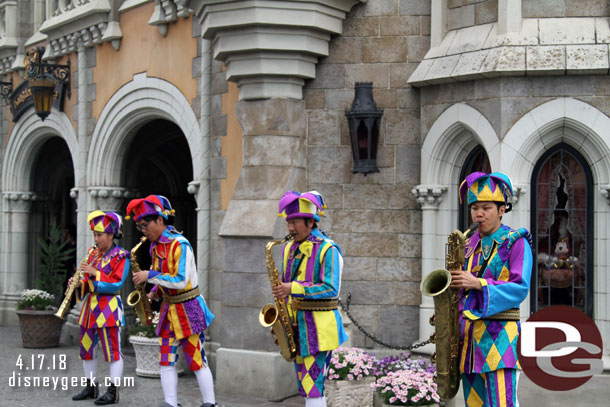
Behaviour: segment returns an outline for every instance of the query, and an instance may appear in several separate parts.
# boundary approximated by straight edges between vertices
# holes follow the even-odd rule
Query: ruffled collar
[[[472,254],[479,244],[481,244],[482,255],[484,259],[488,259],[493,252],[494,242],[499,246],[507,238],[510,228],[502,224],[501,224],[500,228],[495,232],[491,235],[481,238],[480,234],[477,230],[468,240],[466,250],[466,257],[468,257]]]

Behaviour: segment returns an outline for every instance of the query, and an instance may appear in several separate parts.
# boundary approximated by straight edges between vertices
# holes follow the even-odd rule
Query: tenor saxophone
[[[58,310],[54,315],[63,320],[70,307],[70,304],[76,288],[79,284],[82,273],[80,267],[83,263],[87,263],[87,261],[92,252],[92,251],[96,249],[96,244],[88,250],[87,254],[81,261],[76,269],[74,274],[72,278],[72,282],[65,292],[65,296]]]
[[[297,333],[296,333],[284,299],[275,297],[275,304],[267,304],[261,308],[259,315],[259,323],[264,327],[270,327],[270,331],[275,343],[279,346],[281,355],[288,361],[294,361],[297,353]],[[266,246],[266,262],[268,275],[270,280],[272,289],[281,284],[279,273],[273,259],[271,249],[276,245],[281,244],[291,239],[292,235],[288,235],[281,240],[268,242]]]
[[[143,283],[136,286],[136,289],[129,294],[127,298],[127,303],[134,308],[135,313],[139,319],[141,324],[147,326],[151,324],[153,317],[151,305],[146,295],[146,291],[145,289],[146,283]],[[146,237],[142,237],[137,245],[132,248],[130,258],[132,270],[132,274],[141,271],[139,264],[137,263],[136,252],[147,239]]]
[[[431,342],[436,344],[436,350],[431,357],[432,361],[436,363],[437,367],[436,381],[438,394],[445,401],[451,399],[457,394],[460,384],[459,359],[459,290],[451,287],[451,273],[447,270],[461,270],[465,262],[465,243],[468,236],[478,228],[479,224],[475,222],[464,232],[455,229],[449,236],[446,245],[445,265],[447,269],[438,269],[433,271],[422,280],[420,288],[422,294],[434,297],[434,314],[430,319],[430,324],[435,327],[435,331],[430,338]]]

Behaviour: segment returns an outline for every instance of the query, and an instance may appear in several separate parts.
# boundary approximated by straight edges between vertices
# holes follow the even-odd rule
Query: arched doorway
[[[592,317],[593,311],[593,203],[592,192],[593,184],[591,171],[587,162],[579,152],[567,144],[560,143],[547,151],[539,160],[534,168],[532,179],[532,200],[531,221],[537,265],[532,277],[531,313],[551,305],[568,305],[582,310]]]
[[[36,287],[36,281],[40,279],[39,265],[40,261],[36,251],[39,245],[38,239],[47,237],[51,220],[55,220],[62,229],[73,229],[76,222],[76,203],[70,196],[70,191],[74,186],[74,168],[70,152],[64,139],[58,136],[54,136],[44,141],[36,154],[31,174],[31,185],[36,197],[30,210],[29,235],[29,260],[28,287]],[[67,283],[67,278],[73,270],[66,270],[68,276],[63,280]]]
[[[125,159],[125,167],[122,173],[124,177],[124,185],[130,189],[138,191],[139,198],[152,194],[162,195],[167,197],[176,213],[174,223],[174,227],[183,234],[191,243],[196,257],[197,219],[195,198],[187,192],[187,185],[193,178],[193,171],[191,154],[184,134],[176,124],[170,121],[162,119],[154,119],[141,126],[136,132]],[[123,243],[127,249],[134,247],[141,235],[136,229],[134,222],[128,221],[124,227],[126,237]],[[144,269],[150,265],[150,257],[145,243],[138,252],[137,259],[140,266]]]
[[[478,145],[469,153],[462,167],[458,183],[460,183],[470,174],[474,172],[480,172],[491,173],[491,165],[487,154],[484,148],[480,145]],[[465,230],[472,223],[472,219],[470,213],[467,203],[463,202],[459,207],[459,230]]]

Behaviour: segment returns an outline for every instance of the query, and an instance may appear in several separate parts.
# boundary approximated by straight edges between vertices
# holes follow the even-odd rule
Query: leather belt
[[[338,299],[320,300],[303,299],[295,298],[292,302],[292,306],[294,311],[325,311],[336,310],[338,307]]]
[[[519,321],[520,319],[520,309],[518,308],[513,308],[498,313],[482,319],[489,320],[504,320]]]
[[[165,301],[172,304],[182,303],[197,297],[200,293],[198,286],[192,289],[175,295],[170,295],[164,292],[163,293],[163,297]]]

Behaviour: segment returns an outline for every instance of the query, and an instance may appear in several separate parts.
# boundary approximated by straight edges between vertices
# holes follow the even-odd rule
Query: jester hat
[[[326,208],[322,196],[319,192],[315,191],[306,192],[302,194],[295,191],[287,191],[279,201],[279,212],[277,216],[284,217],[288,220],[295,218],[311,218],[316,221],[320,221],[320,215],[324,216],[324,214],[321,210]]]
[[[489,174],[481,172],[474,172],[467,176],[460,186],[459,193],[460,199],[460,203],[466,201],[467,205],[471,204],[478,201],[484,202],[486,201],[501,202],[505,204],[508,202],[508,197],[513,194],[513,190],[512,183],[508,175],[500,172],[496,172]]]
[[[145,216],[154,215],[162,216],[164,219],[168,219],[168,215],[174,215],[175,211],[173,210],[169,201],[167,198],[161,195],[150,195],[144,198],[134,199],[129,202],[126,211],[126,219],[132,218],[131,213],[133,210],[134,214],[133,218],[136,223]]]
[[[121,237],[120,227],[121,229],[122,220],[121,216],[115,212],[104,212],[100,210],[95,210],[89,214],[87,220],[89,223],[92,231],[112,234],[116,237]]]

